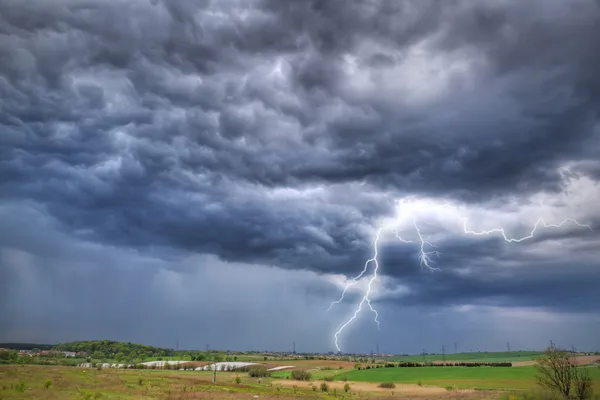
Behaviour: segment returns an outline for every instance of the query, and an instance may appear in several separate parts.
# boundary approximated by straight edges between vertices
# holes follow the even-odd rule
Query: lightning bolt
[[[568,222],[570,222],[581,227],[587,228],[591,231],[593,231],[590,225],[580,223],[574,219],[570,218],[566,218],[558,224],[547,224],[542,218],[538,219],[529,235],[524,236],[520,238],[511,238],[507,237],[504,228],[495,228],[490,230],[480,231],[478,232],[467,229],[467,221],[466,217],[463,222],[463,229],[465,234],[469,234],[478,236],[489,235],[495,233],[500,233],[505,241],[511,243],[518,243],[523,241],[529,239],[533,238],[540,224],[546,228],[560,228]]]
[[[373,306],[371,302],[372,284],[378,278],[379,262],[379,241],[384,231],[393,230],[397,239],[404,244],[409,244],[414,243],[401,237],[399,228],[393,223],[380,227],[377,231],[372,245],[374,249],[373,256],[366,261],[361,273],[346,283],[339,299],[331,303],[327,311],[330,311],[334,305],[342,302],[346,294],[347,290],[366,274],[371,264],[374,265],[372,275],[368,282],[366,289],[362,298],[353,314],[334,334],[334,341],[336,349],[340,352],[339,341],[339,337],[346,327],[347,327],[355,320],[362,310],[365,302],[375,315],[374,319],[380,329],[379,315],[377,311]],[[593,231],[590,225],[580,223],[576,220],[572,218],[566,218],[558,224],[548,224],[542,218],[538,219],[529,235],[518,238],[511,238],[507,236],[504,228],[494,228],[489,230],[479,231],[474,231],[467,228],[468,219],[463,217],[463,230],[464,234],[479,236],[495,234],[500,233],[505,241],[509,243],[518,243],[534,237],[539,227],[550,228],[560,228],[567,223],[572,223],[580,227],[586,228]],[[419,249],[417,256],[421,269],[426,269],[431,272],[440,271],[440,269],[432,266],[433,263],[432,256],[439,258],[440,252],[436,250],[430,250],[438,247],[425,239],[417,222],[416,218],[412,216],[412,224],[415,233],[418,238]],[[409,198],[399,200],[398,204],[399,208]],[[449,206],[442,206],[443,209]]]
[[[340,333],[353,321],[354,321],[362,309],[364,303],[366,302],[371,310],[375,315],[375,321],[379,327],[378,312],[373,307],[369,298],[371,291],[371,285],[376,279],[379,266],[378,257],[378,248],[379,242],[382,232],[386,227],[380,227],[377,232],[373,243],[374,251],[374,256],[365,262],[363,270],[357,277],[353,278],[351,282],[347,283],[339,300],[330,304],[329,311],[334,304],[340,303],[343,300],[345,293],[350,285],[355,284],[359,278],[365,274],[368,268],[369,264],[373,263],[374,265],[372,278],[369,281],[364,295],[352,317],[344,324],[339,329],[334,335],[335,345],[338,351],[341,351],[338,342]]]

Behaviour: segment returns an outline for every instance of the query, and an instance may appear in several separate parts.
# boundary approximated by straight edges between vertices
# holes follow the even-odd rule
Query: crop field
[[[535,376],[536,372],[534,367],[528,366],[526,367],[428,367],[406,368],[383,368],[364,370],[356,370],[341,374],[337,374],[333,379],[340,380],[374,382],[387,382],[408,383],[446,387],[454,386],[458,388],[493,389],[512,389],[531,390],[536,388]],[[590,375],[594,381],[596,391],[600,390],[600,367],[589,367]]]

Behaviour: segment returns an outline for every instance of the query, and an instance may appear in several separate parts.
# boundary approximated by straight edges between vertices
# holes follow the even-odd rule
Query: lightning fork
[[[339,336],[345,328],[355,320],[362,309],[365,302],[375,315],[375,321],[380,328],[379,314],[371,303],[371,286],[378,276],[379,263],[378,259],[379,251],[378,247],[380,238],[383,231],[393,227],[391,224],[382,226],[378,229],[373,242],[374,252],[373,257],[367,260],[361,273],[346,284],[341,296],[338,300],[331,303],[327,311],[331,310],[334,304],[339,304],[343,299],[349,287],[357,283],[358,279],[362,278],[366,273],[370,264],[374,263],[373,274],[369,281],[364,295],[357,308],[351,318],[336,331],[334,336],[336,349],[340,352],[339,342]],[[576,220],[572,218],[566,218],[558,224],[547,224],[542,218],[538,219],[529,235],[519,238],[510,238],[507,236],[504,228],[494,228],[489,230],[479,231],[474,231],[467,228],[467,218],[463,218],[463,233],[478,236],[488,235],[496,233],[500,233],[505,241],[509,243],[518,243],[533,238],[540,225],[546,228],[559,228],[569,222],[593,231],[590,225],[580,223]],[[441,270],[432,266],[433,261],[431,257],[435,255],[439,258],[441,252],[435,251],[426,251],[426,245],[434,249],[436,246],[424,238],[414,216],[412,216],[412,223],[419,240],[419,248],[418,257],[421,268],[426,268],[432,272]],[[400,242],[408,244],[413,242],[412,241],[401,238],[398,228],[394,227],[396,237]],[[408,199],[404,198],[398,202],[399,207]],[[449,206],[443,206],[444,209]]]
[[[500,233],[505,241],[511,243],[518,243],[523,241],[529,239],[533,238],[540,224],[541,224],[546,228],[559,228],[568,222],[570,222],[579,226],[587,228],[591,231],[593,231],[590,225],[580,223],[572,218],[566,218],[558,224],[547,224],[542,218],[538,219],[529,235],[519,238],[511,238],[507,237],[504,228],[496,228],[489,230],[480,231],[478,232],[467,229],[467,221],[466,217],[463,221],[463,229],[465,234],[469,234],[478,236],[489,235],[495,233]]]
[[[335,345],[338,352],[341,351],[338,342],[339,336],[344,329],[354,320],[355,320],[361,310],[364,303],[366,302],[371,310],[375,315],[375,321],[379,327],[380,322],[378,318],[379,316],[377,311],[373,307],[369,298],[371,291],[371,286],[377,277],[377,273],[379,266],[378,259],[378,249],[379,241],[382,231],[386,228],[385,226],[378,229],[375,239],[373,243],[374,251],[373,257],[367,260],[364,268],[360,275],[345,287],[344,293],[350,284],[356,283],[356,279],[362,276],[366,271],[369,264],[374,263],[373,275],[372,276],[368,283],[366,292],[353,315],[346,323],[341,326],[334,336],[335,340]],[[332,303],[331,307],[334,303],[338,303],[343,299],[343,295],[337,302]]]

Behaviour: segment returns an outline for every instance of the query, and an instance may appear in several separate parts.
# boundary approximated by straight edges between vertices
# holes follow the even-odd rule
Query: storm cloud
[[[54,341],[105,336],[172,346],[173,336],[203,337],[225,348],[288,347],[260,329],[273,319],[291,321],[283,334],[305,342],[306,349],[332,349],[331,334],[351,310],[359,292],[353,289],[336,314],[323,312],[338,297],[346,277],[356,276],[372,253],[373,234],[381,222],[396,215],[396,200],[409,196],[427,204],[450,204],[451,213],[415,208],[422,232],[440,253],[433,274],[420,267],[414,229],[404,221],[402,234],[413,243],[400,243],[391,233],[382,240],[381,282],[373,304],[380,304],[386,333],[378,333],[363,319],[345,337],[351,347],[366,351],[361,341],[380,340],[393,351],[420,350],[419,335],[406,331],[402,347],[392,339],[411,324],[432,325],[430,313],[445,309],[458,320],[492,327],[490,314],[506,320],[525,312],[549,317],[558,333],[561,321],[581,320],[583,333],[563,338],[595,347],[600,282],[600,185],[600,59],[595,38],[600,37],[600,7],[597,1],[416,1],[88,0],[26,1],[0,0],[0,297],[0,311],[10,322],[0,329],[0,339]],[[571,216],[593,229],[568,224],[558,229],[540,229],[535,238],[514,245],[497,236],[463,235],[463,216],[475,231],[504,227],[509,235],[527,236],[539,217],[552,224]],[[60,327],[74,314],[96,315],[76,331]],[[548,339],[534,326],[523,346],[542,346]],[[507,338],[490,330],[488,344],[475,335],[470,340],[491,348]],[[443,323],[459,337],[466,335],[448,317]],[[222,335],[234,327],[255,333]],[[254,303],[241,305],[236,296],[253,297]],[[494,311],[476,318],[482,306]]]

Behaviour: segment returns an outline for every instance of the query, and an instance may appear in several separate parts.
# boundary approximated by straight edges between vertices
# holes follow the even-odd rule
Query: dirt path
[[[328,384],[331,390],[335,389],[339,391],[343,391],[344,386],[347,382],[350,385],[351,391],[377,392],[382,392],[416,396],[429,396],[449,393],[446,389],[438,387],[423,386],[419,386],[415,384],[397,384],[394,389],[379,388],[378,384],[365,382],[349,382],[337,381],[331,382],[319,381],[303,382],[299,381],[282,379],[283,380],[273,380],[273,384],[279,384],[284,387],[291,387],[296,386],[300,388],[310,388],[314,385],[319,390],[321,383],[325,382]],[[464,391],[465,392],[472,392],[472,390]]]

